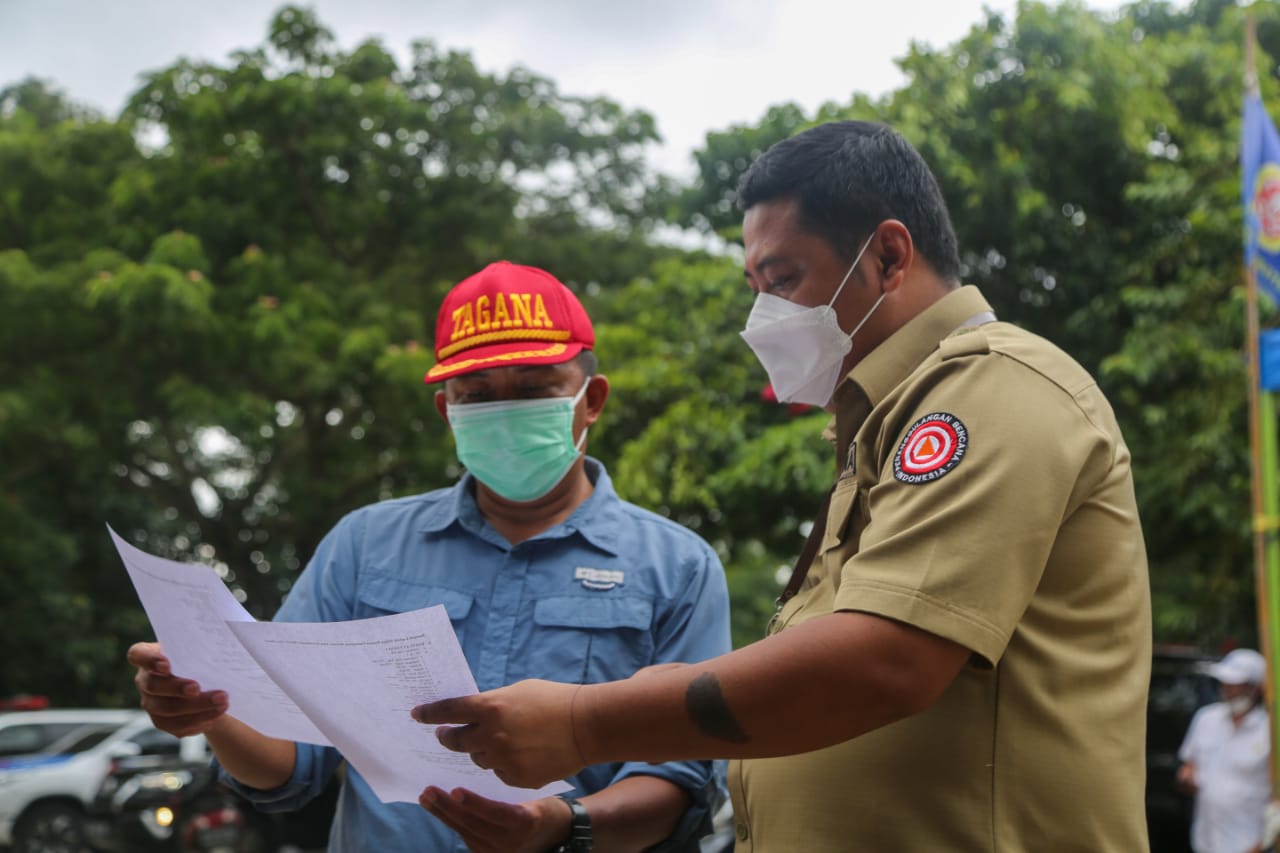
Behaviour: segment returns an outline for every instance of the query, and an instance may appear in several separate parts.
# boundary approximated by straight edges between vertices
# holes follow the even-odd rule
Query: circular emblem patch
[[[1268,163],[1259,170],[1254,190],[1253,206],[1258,222],[1258,242],[1264,251],[1274,253],[1280,250],[1280,167],[1273,163]]]
[[[968,441],[967,429],[959,419],[948,413],[939,412],[926,415],[912,424],[894,456],[894,473],[897,480],[909,484],[921,484],[938,479],[956,467],[966,452]]]

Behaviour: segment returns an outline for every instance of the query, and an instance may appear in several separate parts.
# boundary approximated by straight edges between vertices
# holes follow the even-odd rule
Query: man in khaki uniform
[[[1143,851],[1145,706],[1150,664],[1150,606],[1146,561],[1126,448],[1108,403],[1086,372],[1058,348],[997,319],[977,289],[959,286],[960,265],[952,227],[935,181],[916,151],[889,128],[860,121],[822,125],[775,146],[755,163],[741,184],[747,280],[758,296],[743,336],[764,364],[780,400],[824,405],[832,413],[838,475],[816,543],[817,558],[763,641],[720,658],[584,688],[533,681],[416,710],[423,722],[464,724],[439,730],[441,741],[516,784],[537,785],[586,763],[607,759],[736,758],[730,777],[740,851]]]

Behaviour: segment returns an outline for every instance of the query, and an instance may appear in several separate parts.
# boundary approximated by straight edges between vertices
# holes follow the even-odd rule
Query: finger
[[[200,693],[193,697],[170,697],[159,695],[143,695],[140,705],[152,715],[165,718],[183,717],[215,710],[226,710],[229,704],[228,695],[223,691],[213,691],[205,693]]]
[[[479,750],[482,739],[475,725],[465,725],[461,726],[441,726],[436,729],[437,740],[447,749],[457,752],[473,753]]]
[[[462,697],[456,697],[418,706],[411,710],[411,715],[417,722],[426,723],[445,724],[449,723],[465,724],[478,722],[482,701],[478,695]]]
[[[503,848],[501,842],[503,833],[500,828],[473,816],[456,800],[437,787],[428,787],[419,798],[420,804],[430,813],[463,838],[471,851]]]
[[[455,788],[450,793],[450,800],[457,804],[458,808],[476,820],[500,827],[518,827],[530,825],[531,821],[528,810],[520,806],[492,800],[463,788]]]
[[[186,737],[207,732],[227,711],[224,709],[218,709],[199,714],[195,714],[179,718],[172,718],[157,727],[177,737]]]
[[[206,709],[184,714],[176,714],[165,716],[151,713],[152,722],[158,728],[178,737],[182,737],[205,732],[219,719],[226,713],[227,707],[224,705]]]
[[[519,824],[519,815],[510,813],[497,813],[476,807],[476,801],[484,799],[464,789],[455,789],[447,794],[439,788],[428,788],[436,794],[432,801],[435,808],[458,824],[469,827],[473,833],[490,837],[512,825]]]
[[[140,693],[145,695],[162,696],[177,696],[194,697],[199,696],[201,692],[199,684],[194,680],[162,674],[158,674],[139,668],[135,675],[134,682]]]
[[[139,705],[154,717],[180,717],[217,709],[224,710],[229,706],[229,699],[225,691],[197,692],[193,695],[171,695],[164,693],[141,691]]]
[[[127,651],[127,661],[132,665],[160,674],[168,674],[170,670],[170,662],[163,653],[159,643],[135,643]]]

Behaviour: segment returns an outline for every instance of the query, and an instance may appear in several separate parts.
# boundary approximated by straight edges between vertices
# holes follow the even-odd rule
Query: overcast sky
[[[621,3],[608,0],[314,0],[310,3],[345,48],[373,35],[404,60],[410,40],[429,37],[443,46],[468,50],[483,70],[502,71],[518,63],[552,79],[569,95],[603,95],[654,114],[666,142],[652,157],[658,168],[684,176],[692,170],[690,154],[707,132],[758,119],[769,106],[791,100],[810,110],[827,101],[847,102],[855,91],[878,96],[903,82],[894,60],[905,55],[912,40],[943,48],[983,18],[983,6],[1010,16],[1016,0],[784,0],[649,0]],[[164,67],[180,57],[223,63],[232,49],[262,44],[270,16],[283,3],[245,0],[0,0],[0,87],[30,74],[52,79],[75,99],[114,115],[145,71]],[[1089,8],[1111,11],[1123,5],[1117,0],[1089,0]]]

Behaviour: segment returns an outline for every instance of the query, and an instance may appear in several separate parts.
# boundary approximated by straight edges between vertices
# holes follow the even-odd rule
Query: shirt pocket
[[[450,619],[459,643],[463,643],[466,621],[474,602],[474,596],[470,593],[439,586],[408,583],[395,577],[373,574],[364,579],[357,591],[357,602],[353,618],[360,619],[412,611],[443,604]]]
[[[594,683],[625,678],[652,662],[654,647],[652,629],[653,601],[637,597],[576,595],[544,597],[534,602],[530,632],[525,654],[513,661],[512,679],[537,678],[568,683]]]
[[[855,524],[863,494],[856,478],[850,477],[838,483],[833,492],[828,510],[825,529],[818,553],[823,554],[839,547],[849,545],[851,539],[857,532],[860,525]],[[856,539],[852,544],[856,545]]]

